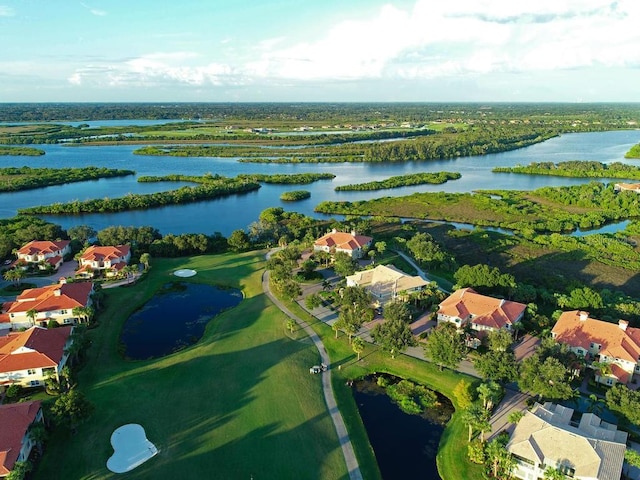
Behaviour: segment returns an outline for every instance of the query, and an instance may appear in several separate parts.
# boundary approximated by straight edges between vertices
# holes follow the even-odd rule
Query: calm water
[[[214,200],[142,211],[76,216],[50,216],[42,217],[68,228],[80,224],[87,224],[99,230],[111,225],[152,225],[164,234],[197,233],[211,234],[216,231],[228,236],[233,230],[246,228],[266,208],[274,206],[318,217],[312,210],[320,201],[355,201],[387,196],[401,196],[417,192],[468,192],[481,189],[505,189],[530,190],[546,186],[557,186],[586,183],[588,179],[502,174],[494,174],[490,170],[497,166],[527,165],[532,162],[579,160],[592,160],[608,163],[616,161],[628,162],[623,156],[633,145],[640,142],[640,130],[569,134],[519,150],[497,154],[438,161],[376,164],[256,164],[240,163],[235,159],[211,157],[199,158],[152,157],[132,155],[139,146],[120,146],[72,147],[61,145],[37,145],[47,153],[40,157],[0,156],[0,166],[71,167],[93,166],[136,170],[135,176],[78,183],[21,192],[0,194],[0,217],[12,217],[19,208],[65,201],[121,196],[130,193],[148,193],[176,188],[180,184],[168,183],[139,184],[136,176],[177,174],[200,175],[210,172],[232,177],[240,173],[283,173],[328,172],[335,174],[337,178],[308,185],[264,185],[257,191]],[[392,176],[418,172],[432,172],[455,171],[462,173],[462,178],[442,185],[425,185],[373,192],[335,192],[334,188],[339,185],[384,179]],[[279,199],[281,192],[301,189],[311,191],[311,198],[298,202],[284,202]]]
[[[354,382],[353,395],[376,457],[383,480],[405,480],[409,479],[440,480],[436,464],[436,456],[441,436],[445,425],[454,409],[448,400],[441,396],[442,406],[432,410],[440,410],[442,414],[438,419],[406,414],[376,385],[372,377]]]
[[[129,317],[125,323],[121,335],[121,342],[125,348],[125,357],[134,360],[140,360],[161,357],[197,342],[202,336],[209,321],[221,311],[238,305],[242,299],[241,291],[234,289],[220,289],[207,285],[177,282],[168,284],[139,310]]]

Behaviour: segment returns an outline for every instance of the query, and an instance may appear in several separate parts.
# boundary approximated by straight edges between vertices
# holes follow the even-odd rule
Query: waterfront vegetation
[[[129,170],[113,169],[93,167],[71,168],[33,168],[24,166],[22,167],[14,167],[0,168],[0,192],[8,192],[40,188],[48,186],[106,178],[134,175],[134,171]]]
[[[316,212],[357,216],[368,215],[375,216],[426,219],[468,223],[479,226],[497,227],[516,231],[528,237],[537,233],[570,232],[580,228],[584,229],[595,228],[610,222],[633,218],[640,218],[640,205],[637,194],[633,192],[615,192],[614,185],[592,182],[587,184],[567,187],[546,187],[531,191],[484,190],[473,193],[417,193],[402,197],[383,197],[371,200],[352,202],[322,202],[316,206]]]
[[[223,196],[246,192],[258,189],[261,186],[257,183],[235,178],[223,178],[205,183],[196,187],[184,187],[174,190],[148,194],[130,194],[124,197],[114,198],[93,199],[84,201],[75,201],[64,203],[56,203],[49,205],[20,209],[18,214],[25,215],[52,214],[54,215],[113,212],[160,207],[170,205],[187,203],[216,198]]]
[[[40,156],[46,154],[43,150],[35,148],[25,147],[18,147],[6,146],[2,145],[0,148],[0,156]]]
[[[577,161],[571,161],[556,163],[549,162],[533,163],[527,166],[503,167],[497,167],[492,170],[495,173],[512,173],[534,175],[544,175],[568,177],[583,178],[615,178],[640,180],[640,167],[625,164],[618,162],[608,164],[592,161]]]
[[[298,201],[310,198],[311,194],[309,191],[303,190],[284,192],[280,195],[280,199],[284,201]]]
[[[625,158],[637,159],[640,158],[640,144],[636,144],[625,154]]]
[[[319,180],[332,180],[336,175],[329,173],[301,173],[299,174],[239,174],[236,178],[243,181],[267,183],[272,184],[309,184]],[[221,181],[224,177],[217,174],[214,175],[209,173],[202,176],[192,176],[176,174],[161,176],[142,176],[138,178],[138,182],[148,183],[152,182],[175,181],[181,181],[197,183],[213,183]]]
[[[447,181],[461,178],[460,174],[456,172],[440,172],[436,173],[417,173],[391,177],[382,181],[376,181],[357,184],[349,184],[335,187],[335,191],[363,191],[387,189],[416,185],[427,184],[439,184],[446,183]]]

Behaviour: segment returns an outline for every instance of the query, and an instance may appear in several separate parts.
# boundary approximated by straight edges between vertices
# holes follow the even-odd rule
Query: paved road
[[[322,373],[322,383],[325,401],[338,436],[348,471],[351,480],[361,480],[363,479],[355,453],[347,431],[346,426],[337,405],[331,382],[331,368]],[[279,309],[289,317],[296,321],[299,326],[307,333],[320,353],[322,363],[330,366],[330,360],[322,341],[309,325],[290,311],[274,296],[270,290],[269,281],[269,271],[267,270],[263,273],[262,283],[264,292]]]

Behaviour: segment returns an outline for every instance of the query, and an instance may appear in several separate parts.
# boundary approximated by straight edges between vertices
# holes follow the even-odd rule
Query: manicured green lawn
[[[126,423],[140,423],[146,429],[147,437],[160,449],[158,455],[131,472],[118,476],[127,479],[191,479],[202,478],[237,479],[274,479],[293,478],[316,479],[344,479],[348,477],[338,440],[321,392],[320,376],[309,375],[308,367],[318,362],[319,355],[307,338],[291,339],[287,337],[281,312],[268,302],[262,292],[260,283],[264,265],[264,251],[238,255],[203,256],[170,260],[154,259],[151,274],[136,286],[106,290],[106,307],[99,315],[99,326],[89,331],[92,342],[85,365],[79,373],[78,386],[96,407],[93,414],[74,436],[58,430],[47,443],[45,455],[35,475],[35,479],[106,479],[115,476],[106,469],[106,461],[112,453],[109,438],[114,429]],[[160,286],[175,279],[170,273],[177,268],[193,268],[199,273],[187,281],[227,285],[242,289],[245,298],[239,306],[222,314],[211,321],[201,341],[193,347],[157,360],[133,362],[124,361],[118,353],[118,338],[122,324],[131,313],[150,299]]]
[[[392,374],[418,382],[440,392],[450,399],[458,411],[453,415],[442,436],[437,457],[438,470],[443,480],[477,479],[482,478],[482,467],[469,461],[467,453],[467,427],[463,422],[452,390],[462,378],[477,386],[480,380],[449,370],[440,371],[434,364],[405,355],[391,359],[389,355],[373,345],[367,344],[359,362],[347,341],[347,337],[341,333],[337,340],[333,331],[328,325],[316,321],[312,326],[321,337],[332,361],[333,383],[339,406],[348,428],[365,479],[380,478],[376,466],[369,464],[372,452],[349,387],[345,385],[347,381],[375,372],[383,372]],[[290,309],[303,318],[309,318],[305,311],[296,304],[288,303]]]

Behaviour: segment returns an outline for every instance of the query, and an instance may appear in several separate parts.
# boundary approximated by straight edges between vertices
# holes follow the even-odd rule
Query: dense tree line
[[[298,174],[239,174],[236,178],[241,180],[253,182],[260,182],[274,184],[308,184],[319,180],[332,179],[336,176],[330,173],[300,173]],[[160,176],[142,176],[138,178],[138,182],[147,183],[169,181],[184,181],[198,183],[212,183],[224,180],[226,178],[216,174],[208,173],[202,176],[194,176],[175,174]]]
[[[220,181],[203,184],[196,187],[183,187],[171,191],[148,194],[129,194],[125,197],[115,198],[94,199],[83,201],[75,201],[64,203],[56,203],[51,205],[34,207],[19,210],[20,214],[36,215],[41,214],[71,214],[111,212],[151,208],[200,201],[253,190],[260,188],[258,183],[235,179],[225,179]]]
[[[439,172],[435,173],[417,173],[391,177],[382,181],[375,181],[357,184],[349,184],[335,187],[335,191],[363,191],[387,189],[416,185],[427,184],[439,184],[446,183],[447,181],[461,178],[460,174],[456,172]]]
[[[44,187],[54,185],[59,185],[69,183],[132,175],[136,172],[129,170],[113,169],[94,167],[70,168],[33,168],[25,166],[23,167],[14,167],[0,168],[0,192],[17,191]]]
[[[584,178],[611,178],[634,179],[640,179],[640,168],[638,167],[617,162],[609,164],[593,161],[569,161],[557,163],[549,162],[532,163],[527,166],[503,167],[497,167],[492,170],[495,173],[515,173],[535,175],[543,175]]]

